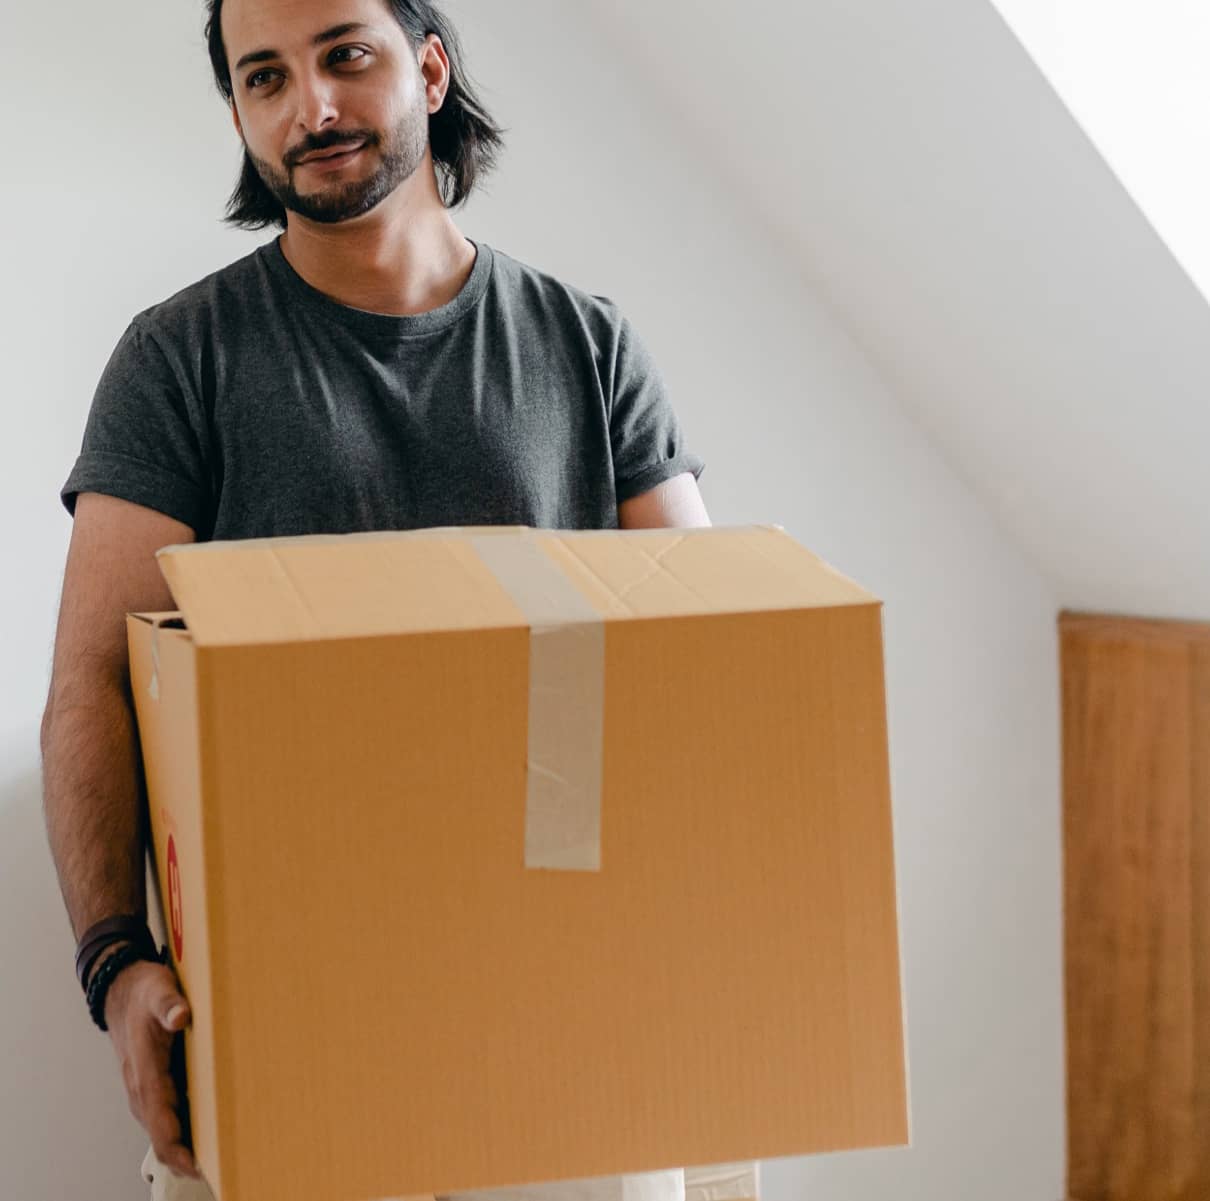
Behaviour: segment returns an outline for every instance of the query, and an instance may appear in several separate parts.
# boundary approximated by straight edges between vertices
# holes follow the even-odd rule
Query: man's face
[[[231,70],[235,121],[250,157],[263,182],[285,208],[318,223],[344,222],[370,211],[412,175],[427,160],[429,99],[415,48],[381,0],[226,0],[221,17],[224,42]]]

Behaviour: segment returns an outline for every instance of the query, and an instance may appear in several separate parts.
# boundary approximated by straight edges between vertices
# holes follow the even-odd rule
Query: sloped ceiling
[[[804,4],[710,0],[585,0],[586,35],[608,40],[624,74],[639,79],[656,102],[655,119],[667,120],[716,166],[720,179],[831,303],[914,415],[1054,585],[1066,608],[1210,620],[1210,309],[987,0],[812,0]]]
[[[1205,297],[1210,296],[1210,162],[1205,151],[1210,141],[1210,75],[1205,68],[1210,45],[1210,5],[1201,0],[1012,0],[992,1],[1068,108]]]

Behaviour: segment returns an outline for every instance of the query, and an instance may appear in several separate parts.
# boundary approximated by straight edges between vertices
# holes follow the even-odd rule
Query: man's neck
[[[470,276],[476,257],[475,247],[459,232],[448,212],[440,202],[411,207],[403,188],[366,216],[351,222],[323,226],[288,213],[287,230],[278,241],[289,264],[306,282],[338,302],[364,311],[401,316],[427,312],[445,305],[458,294]]]

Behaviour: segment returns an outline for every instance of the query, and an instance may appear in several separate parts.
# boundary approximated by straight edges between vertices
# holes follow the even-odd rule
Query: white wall
[[[1210,442],[1210,308],[991,4],[983,0],[814,0],[807,4],[747,0],[739,26],[730,0],[582,0],[594,23],[594,44],[637,66],[652,86],[647,111],[671,108],[679,115],[678,134],[724,175],[751,221],[772,230],[786,264],[801,271],[845,323],[931,439],[1048,579],[1064,607],[1163,617],[1210,619],[1210,507],[1206,502],[1206,447]]]
[[[461,0],[451,6],[471,51],[471,66],[512,136],[502,172],[461,222],[468,233],[620,302],[647,336],[672,387],[691,445],[708,460],[702,488],[716,524],[774,520],[886,600],[887,665],[914,1120],[913,1149],[770,1161],[764,1172],[766,1198],[1056,1201],[1062,1194],[1063,1138],[1057,670],[1053,594],[906,416],[897,399],[776,246],[717,188],[711,162],[697,160],[639,80],[623,71],[572,7],[549,0]],[[118,1200],[140,1195],[136,1173],[145,1142],[127,1112],[108,1042],[90,1027],[71,970],[71,942],[41,828],[36,739],[68,524],[55,495],[74,454],[95,378],[131,313],[242,253],[256,241],[222,231],[215,222],[237,161],[225,115],[209,89],[194,0],[136,0],[118,29],[82,0],[57,16],[53,72],[34,54],[15,57],[8,104],[37,97],[36,133],[20,176],[31,186],[3,191],[5,230],[21,234],[4,252],[9,411],[22,413],[19,449],[0,481],[7,539],[27,586],[6,596],[5,672],[0,677],[0,872],[7,902],[0,923],[0,1062],[13,1066],[0,1079],[0,1196]],[[43,30],[20,9],[13,45],[35,45]]]

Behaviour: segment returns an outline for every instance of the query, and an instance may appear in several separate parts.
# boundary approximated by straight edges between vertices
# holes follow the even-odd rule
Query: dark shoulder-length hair
[[[444,45],[450,64],[449,84],[442,108],[429,117],[429,140],[443,203],[452,209],[466,202],[480,178],[492,169],[503,146],[503,129],[496,124],[475,92],[464,68],[462,46],[455,30],[433,0],[383,0],[387,8],[417,48],[430,33],[438,35]],[[261,229],[271,225],[284,229],[287,221],[284,208],[263,183],[245,149],[240,177],[227,205],[225,221],[243,229]],[[208,12],[205,33],[216,84],[225,101],[233,104],[233,84],[221,30],[222,0],[206,0]]]

